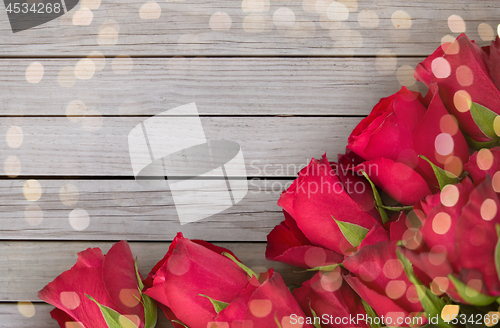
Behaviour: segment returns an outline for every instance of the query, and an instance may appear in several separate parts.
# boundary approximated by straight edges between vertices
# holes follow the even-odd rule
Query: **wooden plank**
[[[9,163],[3,168],[6,175],[78,176],[133,176],[128,143],[128,135],[132,129],[147,118],[141,117],[102,117],[102,126],[95,125],[96,117],[88,117],[82,122],[72,122],[64,117],[15,117],[0,120],[0,136],[7,136],[0,138],[0,163]],[[207,139],[233,141],[239,143],[245,162],[247,176],[274,176],[294,176],[300,167],[307,164],[312,157],[319,157],[326,151],[333,160],[338,153],[344,153],[348,135],[360,120],[359,118],[325,117],[202,117],[201,121]],[[169,138],[188,137],[195,132],[190,124],[181,121],[187,132],[182,134],[169,132],[169,123],[176,118],[166,117],[165,129],[155,133]],[[204,163],[208,159],[201,154],[189,159],[190,163]],[[149,154],[146,150],[139,158],[149,159]],[[190,176],[186,173],[179,174],[175,172],[169,176]],[[20,127],[20,131],[12,126]]]
[[[76,261],[76,253],[91,247],[100,247],[105,253],[113,244],[109,242],[51,242],[0,242],[1,253],[0,258],[0,301],[36,301],[38,291],[62,272],[71,268]],[[288,285],[299,283],[308,277],[311,273],[295,273],[296,269],[284,264],[265,260],[265,243],[215,243],[231,250],[244,263],[255,271],[263,272],[272,267],[281,274]],[[156,243],[130,242],[133,255],[138,258],[138,262],[141,273],[146,274],[164,255],[168,251],[169,242]]]
[[[265,241],[268,233],[284,219],[281,209],[276,204],[280,194],[292,181],[280,180],[249,181],[249,189],[245,198],[235,205],[227,209],[221,208],[221,212],[198,222],[181,225],[171,193],[168,189],[152,185],[144,186],[139,185],[133,180],[39,180],[41,187],[41,197],[35,201],[28,201],[23,194],[24,180],[0,180],[0,240],[52,240],[142,240],[159,241],[172,240],[179,230],[191,238],[219,241]],[[212,207],[219,203],[219,197],[210,196],[209,200]],[[27,196],[31,199],[35,199],[37,195],[36,188]]]
[[[478,30],[480,24],[489,24],[491,30],[481,35],[493,34],[498,23],[496,14],[500,8],[499,1],[437,0],[424,0],[416,2],[409,2],[402,0],[380,1],[365,0],[351,1],[339,1],[347,4],[349,13],[344,6],[336,10],[333,6],[328,13],[328,6],[333,1],[293,0],[282,2],[272,2],[268,0],[164,1],[157,2],[162,11],[158,19],[140,19],[140,9],[144,1],[121,0],[110,2],[103,1],[98,9],[92,10],[92,22],[86,26],[74,26],[73,21],[77,8],[60,18],[33,29],[20,32],[15,34],[11,32],[6,13],[0,10],[0,47],[2,56],[85,56],[92,51],[99,51],[107,55],[126,54],[134,56],[216,55],[376,55],[383,48],[390,49],[399,55],[429,55],[439,44],[443,36],[451,33],[447,20],[452,15],[460,15],[466,23],[466,30],[470,37],[480,40]],[[149,13],[155,18],[155,9]],[[224,16],[212,14],[224,12]],[[86,14],[78,13],[85,19]],[[372,11],[367,16],[365,10]],[[459,25],[454,31],[461,30]]]
[[[58,115],[96,113],[103,115],[156,115],[170,109],[187,103],[196,102],[201,115],[366,115],[382,96],[388,96],[400,88],[399,80],[406,85],[413,83],[412,70],[423,58],[390,58],[385,59],[365,58],[164,58],[132,58],[132,70],[127,74],[116,74],[113,68],[113,59],[105,59],[103,70],[88,75],[88,80],[77,80],[73,73],[82,74],[80,59],[0,59],[0,89],[7,91],[0,94],[0,115]],[[36,73],[30,74],[29,64],[39,62],[44,68],[43,79],[37,83],[28,83],[26,76],[35,78]],[[74,107],[68,107],[76,101],[84,105],[79,113]]]
[[[0,328],[9,328],[13,327],[20,328],[30,328],[34,327],[41,328],[52,328],[59,327],[56,322],[50,316],[50,312],[55,307],[44,303],[27,303],[21,302],[20,304],[16,303],[0,303]],[[173,327],[165,317],[161,311],[159,311],[158,322],[156,328],[171,328]]]

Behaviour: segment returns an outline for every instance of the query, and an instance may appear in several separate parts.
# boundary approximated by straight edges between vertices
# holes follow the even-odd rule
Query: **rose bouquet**
[[[287,263],[311,272],[311,278],[296,288],[288,288],[279,274],[271,270],[257,275],[228,250],[199,240],[189,240],[179,233],[164,256],[144,279],[138,271],[127,243],[119,242],[104,256],[99,249],[89,249],[79,254],[77,263],[40,291],[39,297],[57,307],[51,314],[62,327],[155,327],[158,306],[175,327],[204,328],[371,327],[399,327],[438,326],[443,328],[493,326],[499,322],[500,278],[500,43],[499,37],[488,47],[481,48],[461,34],[455,42],[442,45],[416,68],[415,77],[430,89],[425,97],[404,87],[394,95],[382,99],[350,134],[345,154],[339,155],[336,162],[329,162],[325,154],[320,160],[313,159],[277,202],[283,208],[284,220],[269,233],[266,259]]]

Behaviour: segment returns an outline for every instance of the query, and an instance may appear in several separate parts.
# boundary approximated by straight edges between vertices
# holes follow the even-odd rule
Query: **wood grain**
[[[114,177],[133,176],[128,143],[128,135],[132,129],[147,118],[141,117],[102,117],[102,126],[91,132],[85,129],[86,122],[94,122],[95,117],[88,118],[82,122],[72,122],[64,117],[15,117],[2,119],[0,123],[0,136],[6,136],[11,126],[20,126],[23,135],[22,144],[17,148],[10,147],[7,141],[10,137],[0,137],[0,163],[4,163],[9,156],[17,156],[21,166],[20,174],[30,176],[110,176]],[[361,119],[357,118],[327,117],[202,117],[201,121],[207,139],[235,141],[239,144],[244,157],[247,175],[251,177],[271,176],[276,177],[293,176],[314,157],[319,157],[326,152],[333,161],[338,153],[344,153],[348,135]],[[202,163],[207,159],[200,155],[189,160],[195,163]],[[192,131],[192,126],[186,124],[186,138]],[[12,140],[18,140],[20,133],[13,131]],[[157,134],[168,136],[169,131],[162,131]],[[173,172],[172,176],[187,176]],[[9,175],[9,170],[4,168],[4,173]],[[165,118],[167,121],[174,118]]]
[[[0,45],[2,56],[85,56],[93,51],[99,51],[109,56],[124,54],[135,56],[150,56],[201,55],[221,56],[260,55],[273,56],[302,55],[376,55],[381,49],[390,49],[397,55],[429,55],[439,46],[441,38],[447,34],[458,35],[450,31],[446,20],[453,14],[459,15],[466,21],[466,31],[470,37],[479,40],[478,25],[487,22],[494,31],[498,23],[496,14],[500,8],[498,1],[438,0],[426,0],[410,3],[403,0],[361,0],[349,2],[350,11],[347,16],[337,16],[334,11],[330,14],[330,18],[344,20],[339,22],[332,21],[328,18],[326,9],[331,1],[327,1],[325,6],[317,5],[312,1],[292,0],[281,2],[253,1],[256,5],[250,7],[241,1],[228,0],[206,1],[158,1],[162,15],[157,19],[141,19],[139,13],[143,1],[120,0],[111,2],[103,2],[99,8],[91,11],[93,18],[89,26],[74,26],[72,20],[77,8],[60,18],[38,27],[15,34],[11,32],[6,13],[0,10]],[[212,30],[209,24],[213,14],[221,11],[228,14],[232,23],[229,30]],[[282,6],[293,12],[294,20],[285,19],[282,24],[272,22],[275,14]],[[365,10],[372,10],[378,18],[376,23],[359,25],[359,13]],[[392,20],[394,13],[403,10],[411,17],[411,27],[404,21]],[[110,37],[99,38],[99,33]]]
[[[113,243],[107,242],[49,242],[1,242],[0,247],[2,251],[0,258],[0,301],[37,301],[37,292],[61,273],[69,269],[76,263],[77,253],[91,247],[99,247],[106,253]],[[244,263],[255,271],[262,272],[266,271],[271,267],[275,268],[277,272],[281,273],[287,285],[300,283],[309,277],[312,273],[297,273],[293,272],[300,270],[284,264],[265,260],[265,243],[215,243],[218,245],[229,249]],[[134,257],[138,257],[139,270],[146,275],[157,262],[163,258],[169,247],[169,242],[148,243],[144,242],[131,242],[130,244]]]
[[[7,91],[0,94],[0,115],[55,115],[64,116],[70,113],[83,115],[96,111],[102,115],[126,116],[155,115],[178,106],[193,102],[197,103],[200,115],[366,115],[382,96],[387,96],[399,90],[400,86],[396,73],[399,69],[399,79],[406,85],[411,83],[412,71],[404,71],[415,67],[423,58],[239,58],[132,58],[132,70],[126,74],[116,74],[113,68],[113,58],[105,59],[103,71],[98,71],[88,80],[76,79],[74,73],[80,59],[0,59],[0,89]],[[34,61],[41,63],[44,68],[43,78],[39,83],[31,84],[26,81],[26,69]],[[83,103],[83,112],[68,111],[69,104],[75,101]],[[73,77],[62,77],[67,68]],[[412,85],[424,92],[423,86]],[[80,74],[81,70],[77,68],[76,73]]]
[[[170,190],[154,185],[140,186],[133,180],[39,180],[42,190],[41,198],[36,201],[28,201],[23,194],[24,180],[0,180],[0,240],[119,240],[123,239],[159,241],[172,240],[178,231],[182,231],[187,237],[217,241],[265,241],[268,233],[284,219],[281,209],[276,204],[282,190],[290,184],[292,180],[249,180],[249,191],[244,199],[232,207],[198,222],[180,225]],[[69,219],[70,213],[76,209],[83,209],[90,218],[88,226],[81,231],[79,225]],[[212,197],[210,207],[218,203],[218,198]]]

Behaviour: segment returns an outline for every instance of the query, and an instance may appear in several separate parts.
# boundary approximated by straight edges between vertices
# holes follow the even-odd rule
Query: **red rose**
[[[464,166],[465,171],[468,172],[475,184],[479,183],[488,175],[499,185],[495,188],[497,192],[500,192],[500,173],[496,173],[500,171],[500,147],[496,147],[491,149],[482,149],[473,153],[468,162]]]
[[[345,281],[352,287],[361,298],[373,308],[379,317],[391,318],[393,325],[399,317],[403,319],[414,315],[423,310],[419,300],[415,286],[408,279],[401,263],[398,259],[396,251],[397,241],[383,241],[372,245],[367,245],[363,247],[356,253],[346,258],[343,263],[349,274],[344,276]],[[405,326],[404,322],[398,324],[395,326]],[[385,322],[390,325],[390,322]]]
[[[331,250],[342,255],[348,251],[352,251],[353,247],[342,233],[334,219],[339,221],[346,222],[370,229],[375,225],[380,223],[378,219],[368,213],[364,206],[356,202],[347,190],[341,179],[324,156],[320,161],[313,159],[308,166],[300,172],[299,176],[287,190],[282,193],[278,203],[293,219],[303,235],[311,244]],[[351,192],[373,193],[367,186],[365,181],[360,184],[351,186]],[[274,233],[270,237],[271,246],[281,243],[278,241],[273,244]],[[276,254],[280,252],[271,251]],[[357,186],[359,190],[355,191]],[[371,201],[373,205],[373,197]]]
[[[313,326],[305,322],[306,318],[299,305],[294,298],[280,275],[272,270],[262,274],[258,281],[254,275],[243,292],[232,301],[225,309],[221,311],[213,321],[212,325],[208,325],[205,327],[216,328],[222,327],[233,328],[251,327],[274,328],[279,327],[277,323],[282,327],[302,327],[313,328]]]
[[[500,202],[497,194],[493,188],[491,178],[487,176],[476,188],[467,176],[459,185],[448,185],[440,194],[428,196],[414,209],[421,218],[423,223],[420,232],[424,244],[414,251],[403,249],[404,255],[418,268],[425,272],[433,281],[432,286],[436,293],[446,292],[454,299],[460,302],[470,303],[479,305],[485,302],[477,299],[475,294],[481,293],[495,300],[500,294],[500,282],[495,267],[495,249],[498,239],[496,227],[500,222]]]
[[[313,310],[319,319],[323,319],[327,318],[326,322],[322,320],[316,323],[322,323],[320,327],[330,327],[335,328],[340,327],[344,328],[351,327],[370,327],[370,325],[363,321],[357,319],[365,318],[366,313],[360,297],[350,288],[348,284],[342,281],[340,268],[332,272],[319,272],[311,279],[303,283],[301,287],[294,290],[293,294],[308,317],[313,318]],[[354,317],[356,321],[349,320]]]
[[[258,327],[275,327],[275,315],[282,321],[292,314],[303,315],[299,307],[279,275],[270,271],[267,277],[261,276],[266,279],[260,283],[255,276],[250,277],[242,267],[230,258],[221,254],[229,251],[206,242],[186,239],[179,233],[172,243],[168,252],[165,256],[155,267],[151,273],[146,288],[145,293],[158,302],[160,307],[170,320],[178,320],[191,328],[204,328],[211,327],[211,322],[216,327],[221,327],[216,322],[223,323],[222,327],[238,327],[238,323],[242,320],[257,320],[254,322],[263,323]],[[221,311],[215,308],[211,300],[226,303],[227,308]],[[183,327],[174,321],[175,327]]]
[[[491,47],[480,48],[474,41],[470,41],[465,34],[461,34],[454,43],[443,45],[416,67],[415,78],[428,86],[437,83],[439,90],[439,94],[450,114],[454,115],[458,121],[462,131],[476,141],[481,142],[486,142],[492,139],[485,135],[479,128],[474,121],[469,110],[471,102],[477,103],[486,107],[498,114],[500,113],[500,74],[498,69],[500,61],[498,36]]]
[[[267,236],[266,259],[279,262],[283,262],[295,266],[305,268],[312,268],[329,265],[342,262],[343,256],[335,252],[325,248],[313,245],[304,235],[298,227],[294,219],[284,210],[285,220],[275,227]]]
[[[145,307],[140,303],[145,301],[141,296],[139,284],[135,269],[134,258],[126,241],[122,241],[113,246],[104,257],[99,248],[89,249],[78,254],[78,259],[75,265],[69,270],[64,272],[40,291],[38,295],[40,299],[57,307],[51,313],[52,317],[57,320],[62,328],[67,327],[75,322],[86,328],[107,328],[108,326],[98,305],[86,296],[90,296],[101,305],[120,313],[119,320],[126,321],[131,321],[140,328],[148,328],[156,326],[156,306],[154,306],[154,322],[145,322]]]
[[[464,137],[442,103],[435,86],[431,86],[430,92],[434,95],[428,104],[418,93],[410,91],[403,87],[399,92],[387,98],[382,99],[373,109],[369,116],[361,121],[349,137],[347,147],[366,161],[356,169],[365,171],[373,182],[392,198],[405,205],[412,205],[430,193],[439,191],[437,180],[430,164],[425,161],[420,155],[424,156],[436,165],[459,176],[462,172],[462,166],[468,159],[468,147]]]

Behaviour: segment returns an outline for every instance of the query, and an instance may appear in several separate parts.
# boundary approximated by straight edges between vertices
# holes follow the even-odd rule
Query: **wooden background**
[[[414,67],[443,42],[451,40],[464,31],[481,45],[487,45],[497,32],[500,2],[493,0],[470,1],[462,0],[338,0],[198,0],[145,2],[134,0],[83,0],[72,12],[41,26],[15,34],[11,32],[6,13],[0,9],[0,171],[0,300],[0,327],[57,327],[48,315],[52,307],[37,301],[37,291],[75,263],[76,253],[89,247],[102,247],[106,252],[115,240],[128,239],[144,275],[163,255],[178,230],[190,238],[202,238],[230,248],[248,265],[259,271],[275,266],[290,284],[304,278],[285,265],[264,261],[266,234],[283,219],[276,202],[280,193],[310,159],[326,152],[331,159],[344,150],[348,134],[380,98],[395,93],[403,84],[414,90],[427,91],[412,78]],[[202,221],[181,226],[169,191],[141,186],[134,181],[127,144],[127,135],[132,128],[149,117],[189,102],[196,102],[207,138],[232,140],[240,144],[245,158],[250,187],[247,197],[232,208]],[[81,231],[74,218],[89,216],[89,226]],[[161,327],[168,327],[163,318]]]

